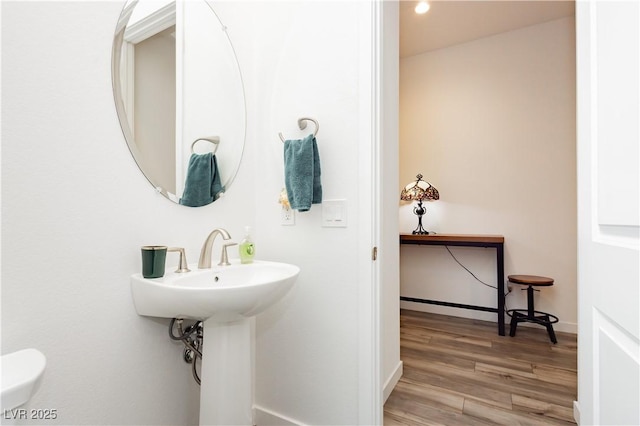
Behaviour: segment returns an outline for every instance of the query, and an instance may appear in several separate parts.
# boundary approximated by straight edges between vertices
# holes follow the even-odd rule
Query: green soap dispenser
[[[242,264],[247,264],[252,262],[254,258],[255,254],[255,247],[250,235],[251,228],[247,225],[245,228],[245,237],[241,242],[239,246],[239,251],[240,259]]]

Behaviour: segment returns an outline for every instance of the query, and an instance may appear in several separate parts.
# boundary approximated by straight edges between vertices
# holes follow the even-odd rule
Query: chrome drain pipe
[[[192,365],[192,373],[195,381],[200,385],[201,381],[196,369],[196,366],[198,358],[202,359],[202,354],[201,349],[203,342],[203,329],[202,322],[198,320],[195,324],[190,325],[183,329],[183,319],[179,318],[173,318],[169,325],[169,335],[172,340],[181,341],[184,345],[183,357],[184,361]],[[176,322],[177,324],[178,336],[174,335],[173,329]]]

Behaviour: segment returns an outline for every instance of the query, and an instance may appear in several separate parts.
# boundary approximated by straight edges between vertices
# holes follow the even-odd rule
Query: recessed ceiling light
[[[416,5],[415,10],[415,12],[418,14],[423,14],[427,12],[430,8],[430,5],[425,1],[421,1]]]

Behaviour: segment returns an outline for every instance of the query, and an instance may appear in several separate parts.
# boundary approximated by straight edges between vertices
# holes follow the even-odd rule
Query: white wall
[[[370,48],[370,22],[365,19],[369,6],[364,2],[225,2],[217,9],[236,47],[247,90],[250,122],[248,137],[256,155],[250,174],[255,178],[256,232],[255,239],[259,258],[280,259],[297,264],[302,269],[295,288],[277,309],[268,312],[258,318],[257,328],[255,396],[259,414],[274,413],[278,419],[289,419],[306,424],[358,424],[357,390],[353,385],[358,379],[358,297],[365,280],[358,274],[359,260],[371,253],[357,250],[361,238],[359,227],[363,213],[358,211],[362,186],[358,179],[362,171],[358,166],[364,129],[371,128],[369,105],[362,105],[361,99],[370,95],[361,88],[368,69],[362,69],[361,50]],[[313,123],[304,132],[297,128],[297,118],[307,116],[317,119],[321,127],[317,137],[322,169],[323,199],[346,199],[348,215],[346,228],[321,228],[322,207],[314,204],[309,212],[295,214],[296,226],[281,226],[278,196],[284,185],[283,162],[283,145],[278,136],[279,131],[287,138],[301,138],[313,130]]]
[[[358,295],[370,282],[359,275],[357,266],[368,253],[356,249],[364,236],[357,225],[365,213],[358,211],[363,183],[359,181],[363,130],[372,128],[362,87],[371,87],[362,77],[371,71],[362,64],[361,52],[370,42],[370,22],[363,19],[365,2],[221,2],[218,9],[236,48],[247,88],[248,132],[244,161],[231,189],[222,200],[196,210],[173,204],[154,192],[131,158],[119,126],[112,96],[110,66],[112,36],[122,2],[6,2],[2,4],[2,354],[33,346],[47,355],[48,364],[42,386],[29,407],[58,409],[57,424],[195,424],[198,420],[198,390],[182,358],[182,347],[167,338],[167,321],[140,317],[135,313],[129,290],[129,275],[140,268],[139,247],[147,243],[185,246],[189,261],[195,262],[205,236],[215,227],[223,226],[238,240],[245,224],[254,226],[258,257],[298,263],[302,270],[296,288],[277,308],[259,318],[256,334],[256,402],[265,411],[306,424],[358,424]],[[340,198],[348,200],[348,228],[321,228],[321,206],[296,216],[296,227],[280,226],[280,207],[276,202],[283,183],[282,145],[277,132],[293,137],[306,134],[297,130],[296,119],[305,114],[320,120],[319,145],[325,199]]]
[[[30,408],[57,409],[57,424],[197,424],[198,390],[190,375],[189,366],[181,361],[182,348],[167,338],[167,322],[136,316],[129,289],[129,275],[140,268],[139,246],[146,244],[163,244],[185,246],[192,262],[208,229],[221,224],[238,233],[243,222],[251,220],[250,215],[224,215],[234,201],[232,193],[226,202],[202,209],[189,209],[170,203],[154,191],[136,166],[126,146],[115,111],[111,86],[111,42],[122,2],[13,2],[2,4],[2,328],[2,353],[34,346],[47,356],[47,367],[41,389],[32,400]]]
[[[556,314],[561,320],[556,329],[576,332],[576,268],[575,51],[574,18],[565,18],[402,59],[400,65],[400,182],[403,186],[420,173],[440,191],[440,201],[426,203],[427,212],[423,220],[427,229],[440,233],[501,234],[505,236],[505,274],[533,274],[554,277],[555,285],[536,294],[536,309]],[[495,290],[482,285],[456,264],[443,247],[403,246],[401,250],[401,295],[495,307]],[[495,285],[495,252],[491,249],[451,248],[455,255],[483,281]],[[402,302],[403,307],[496,321],[494,314]],[[400,207],[400,232],[411,232],[418,224],[410,203]],[[508,308],[526,307],[525,294],[515,285],[507,299]]]

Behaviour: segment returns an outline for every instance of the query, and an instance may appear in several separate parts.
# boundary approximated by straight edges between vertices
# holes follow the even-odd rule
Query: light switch
[[[322,227],[347,227],[347,200],[343,199],[339,199],[335,200],[323,200],[322,205]]]

